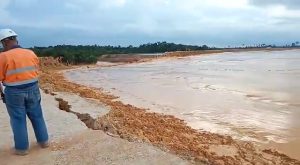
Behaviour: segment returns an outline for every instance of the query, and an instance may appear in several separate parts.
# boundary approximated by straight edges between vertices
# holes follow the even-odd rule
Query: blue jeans
[[[23,151],[28,149],[29,147],[26,117],[26,114],[31,121],[35,134],[38,143],[43,143],[48,142],[48,134],[46,125],[43,116],[41,105],[41,97],[38,84],[28,87],[20,89],[12,87],[5,87],[5,97],[7,110],[9,114],[10,118],[10,122],[12,129],[14,135],[15,149]]]

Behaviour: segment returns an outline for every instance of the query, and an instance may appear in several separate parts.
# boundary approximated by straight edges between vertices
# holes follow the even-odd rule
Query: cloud
[[[259,6],[268,6],[281,5],[291,9],[300,9],[300,5],[299,0],[249,0],[251,4]]]
[[[290,9],[282,5],[275,4],[271,5],[259,3],[261,1],[249,0],[184,0],[87,0],[1,0],[0,7],[0,27],[12,27],[17,29],[28,45],[34,45],[38,44],[45,45],[49,44],[104,43],[115,45],[122,44],[132,44],[159,41],[164,40],[177,42],[204,44],[209,43],[218,45],[237,44],[247,41],[248,43],[261,41],[263,36],[267,36],[270,41],[283,37],[282,41],[293,37],[284,37],[282,33],[290,34],[300,28],[300,23],[297,21],[300,17],[300,11],[295,9]],[[249,40],[249,35],[257,37]],[[292,36],[295,38],[300,37],[300,34]],[[261,5],[268,5],[262,9]],[[41,42],[32,42],[36,39]]]
[[[5,24],[10,21],[9,13],[6,9],[10,3],[10,0],[1,0],[0,7],[0,24]]]

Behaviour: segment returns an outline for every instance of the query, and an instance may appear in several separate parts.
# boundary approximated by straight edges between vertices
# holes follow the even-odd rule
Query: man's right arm
[[[0,93],[2,101],[5,103],[5,97],[3,89],[2,82],[4,81],[6,69],[6,60],[4,55],[2,54],[0,54]]]
[[[6,67],[7,60],[4,54],[5,53],[0,53],[0,83],[2,83],[3,82],[5,77]]]

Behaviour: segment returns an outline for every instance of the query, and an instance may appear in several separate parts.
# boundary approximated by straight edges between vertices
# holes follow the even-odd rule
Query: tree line
[[[202,50],[206,50],[211,49],[205,45],[201,46],[191,45],[187,45],[171,43],[163,42],[158,42],[154,43],[143,44],[135,47],[131,45],[126,47],[116,46],[108,46],[90,45],[84,46],[86,45],[76,45],[78,46],[70,45],[61,45],[45,47],[35,47],[31,48],[38,56],[43,57],[48,57],[50,56],[55,58],[60,56],[64,62],[75,64],[89,63],[93,63],[97,62],[97,59],[103,55],[114,54],[123,54],[156,53],[162,53],[174,51],[183,51]]]

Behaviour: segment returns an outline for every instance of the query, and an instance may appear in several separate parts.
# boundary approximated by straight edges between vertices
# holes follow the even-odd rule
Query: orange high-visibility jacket
[[[39,60],[38,58],[33,51],[27,49],[19,48],[15,48],[8,51],[0,53],[0,82],[3,82],[4,87],[5,86],[16,86],[37,82],[38,80],[38,72]]]

